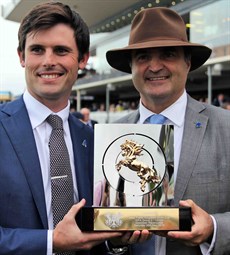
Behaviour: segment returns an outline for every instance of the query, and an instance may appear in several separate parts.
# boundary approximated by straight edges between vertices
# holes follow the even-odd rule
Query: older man
[[[219,255],[230,254],[230,187],[229,183],[230,177],[230,112],[194,100],[186,92],[185,87],[188,73],[200,67],[209,57],[212,50],[202,45],[188,42],[185,25],[181,17],[171,9],[161,7],[142,10],[135,17],[132,23],[128,47],[108,51],[106,55],[108,63],[114,68],[127,73],[132,73],[133,84],[140,94],[140,106],[138,110],[118,120],[122,123],[147,123],[150,116],[159,114],[165,118],[164,124],[174,124],[175,136],[174,150],[175,170],[175,206],[190,206],[192,210],[193,226],[191,232],[176,232],[160,233],[164,238],[155,237],[156,247],[155,251],[157,255],[188,254],[210,254]],[[138,254],[154,254],[150,247],[153,247],[153,240],[148,245],[144,244],[139,248]],[[139,247],[135,247],[134,252]]]

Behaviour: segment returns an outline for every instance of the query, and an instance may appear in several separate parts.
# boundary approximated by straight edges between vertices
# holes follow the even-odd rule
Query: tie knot
[[[60,117],[57,115],[52,114],[48,116],[46,120],[51,126],[53,129],[63,129],[63,122],[61,118],[62,117]]]
[[[153,114],[155,115],[151,115],[147,120],[148,120],[148,123],[155,124],[164,124],[167,119],[166,117],[160,114]]]

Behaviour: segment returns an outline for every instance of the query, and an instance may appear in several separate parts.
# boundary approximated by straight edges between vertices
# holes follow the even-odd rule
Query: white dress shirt
[[[174,125],[174,180],[176,184],[176,180],[178,169],[180,156],[182,143],[183,134],[184,128],[185,114],[187,103],[187,95],[185,90],[181,97],[173,104],[160,113],[167,118],[165,124],[169,124]],[[203,255],[209,255],[213,248],[215,242],[216,234],[216,223],[215,219],[211,216],[213,220],[214,226],[214,233],[211,245],[204,243],[200,245],[201,250]],[[156,255],[166,255],[166,238],[161,237],[157,236],[156,239]],[[140,101],[139,113],[140,111],[140,118],[138,123],[144,123],[146,119],[154,113],[144,107]]]
[[[181,148],[183,133],[184,127],[185,111],[187,103],[187,96],[185,90],[182,95],[177,101],[162,112],[160,113],[164,116],[167,117],[165,124],[169,124],[174,125],[174,180],[176,180],[177,172],[178,171],[179,159]],[[139,123],[144,123],[147,118],[153,114],[153,113],[143,106],[143,105],[140,101],[140,109],[139,107],[140,116]]]
[[[74,201],[77,202],[79,201],[78,196],[78,192],[76,178],[74,163],[74,159],[72,143],[69,127],[68,120],[70,104],[68,101],[68,104],[64,109],[57,113],[53,113],[51,110],[31,96],[28,91],[25,91],[23,97],[28,113],[32,127],[36,144],[37,149],[40,163],[45,197],[46,207],[48,222],[48,228],[47,255],[51,255],[53,248],[53,240],[52,236],[53,232],[53,217],[51,205],[51,191],[50,168],[49,149],[48,145],[49,139],[52,129],[52,127],[46,122],[46,118],[51,114],[56,114],[61,117],[63,121],[64,137],[68,150],[69,154],[72,173],[73,178],[74,192]]]

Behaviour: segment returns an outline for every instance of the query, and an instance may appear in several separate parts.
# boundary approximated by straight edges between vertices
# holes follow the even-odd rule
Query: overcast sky
[[[17,36],[17,32],[19,27],[19,23],[14,22],[5,20],[0,15],[0,91],[11,91],[14,96],[23,93],[25,88],[24,69],[20,65],[17,53],[17,42],[18,44]]]

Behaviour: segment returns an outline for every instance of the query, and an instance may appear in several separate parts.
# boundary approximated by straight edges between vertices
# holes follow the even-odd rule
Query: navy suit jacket
[[[40,165],[34,137],[30,121],[23,99],[22,98],[6,104],[0,105],[0,254],[15,255],[19,254],[22,255],[45,255],[47,246],[47,232],[48,224],[43,184]],[[70,114],[69,119],[70,130],[73,146],[75,167],[79,196],[80,199],[85,198],[88,206],[92,205],[93,183],[93,131]],[[75,254],[91,254],[87,251],[80,251]]]

